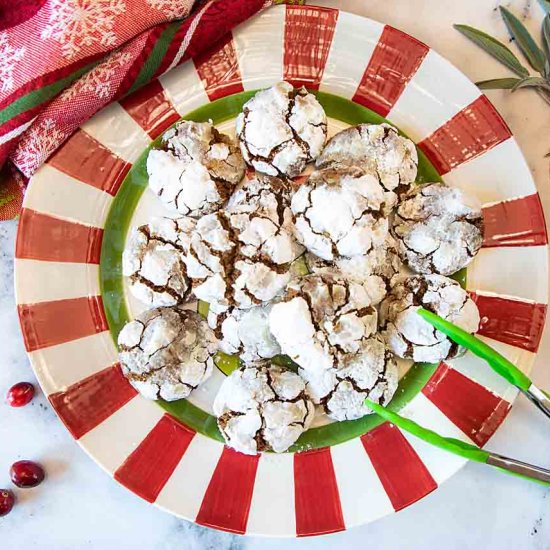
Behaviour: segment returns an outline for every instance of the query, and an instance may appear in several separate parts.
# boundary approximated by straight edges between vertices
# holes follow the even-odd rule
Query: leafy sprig
[[[484,32],[471,26],[458,24],[453,27],[510,70],[515,76],[484,80],[476,83],[480,89],[507,89],[513,92],[519,89],[532,88],[550,105],[550,0],[538,0],[546,13],[542,24],[541,35],[542,48],[538,45],[521,21],[505,7],[500,6],[500,12],[511,37],[516,43],[523,56],[532,70],[536,71],[541,76],[533,76],[529,70],[507,46],[498,40]]]

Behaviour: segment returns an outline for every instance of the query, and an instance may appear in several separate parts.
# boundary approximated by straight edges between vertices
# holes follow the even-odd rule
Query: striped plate
[[[270,85],[283,78],[340,100],[360,113],[386,117],[411,137],[446,182],[463,188],[481,199],[487,229],[483,248],[468,272],[467,286],[483,314],[480,335],[526,372],[530,370],[540,341],[546,312],[547,236],[540,200],[525,161],[508,127],[484,95],[459,71],[424,44],[392,27],[328,8],[280,6],[268,10],[236,30],[210,53],[177,68],[120,102],[112,104],[78,130],[35,175],[26,195],[16,247],[16,288],[19,314],[26,347],[42,388],[65,425],[82,446],[111,476],[146,500],[197,523],[229,531],[277,536],[308,536],[339,531],[401,509],[428,494],[460,468],[465,461],[431,447],[388,424],[373,425],[348,440],[295,453],[243,456],[225,447],[216,438],[175,418],[155,403],[141,398],[122,376],[111,332],[116,332],[117,310],[105,313],[108,301],[116,300],[116,291],[102,292],[100,273],[113,267],[101,249],[120,255],[121,246],[107,230],[110,207],[119,204],[134,180],[143,150],[170,125],[190,111],[208,107],[216,120],[224,120],[223,108],[245,92]],[[506,416],[517,393],[476,358],[470,355],[434,368],[403,407],[404,414],[443,434],[485,445]],[[132,224],[157,207],[146,192],[130,197]],[[330,116],[333,130],[346,124],[337,111]]]

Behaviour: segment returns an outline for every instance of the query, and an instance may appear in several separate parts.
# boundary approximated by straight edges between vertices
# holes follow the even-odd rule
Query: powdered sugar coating
[[[185,257],[189,244],[190,234],[194,226],[194,220],[187,218],[155,218],[148,224],[138,227],[132,232],[122,256],[122,263],[123,275],[129,278],[129,284],[131,292],[137,299],[151,307],[170,306],[185,302],[189,296],[190,288],[190,282],[186,274]]]
[[[380,313],[382,333],[390,349],[400,357],[420,362],[436,362],[457,356],[462,350],[441,332],[435,329],[417,314],[417,310],[422,307],[457,325],[468,332],[475,333],[478,329],[480,321],[479,311],[475,303],[456,281],[440,275],[429,275],[408,277],[396,284],[389,295],[381,304]]]
[[[392,354],[386,348],[385,344],[380,336],[376,335],[363,341],[360,348],[356,353],[343,356],[340,360],[334,372],[336,383],[333,389],[325,395],[321,400],[327,414],[335,420],[354,420],[372,412],[364,403],[366,398],[385,406],[392,398],[397,388],[398,382],[398,369]]]
[[[394,238],[390,234],[381,245],[374,248],[367,254],[360,256],[355,256],[351,258],[338,258],[335,263],[343,276],[354,281],[361,282],[369,276],[378,276],[385,284],[389,288],[393,280],[403,267],[397,251],[397,244]]]
[[[197,123],[190,121],[182,121],[165,133],[162,141],[163,149],[151,149],[147,161],[147,171],[149,175],[149,186],[165,204],[182,214],[197,217],[216,211],[224,204],[236,185],[244,176],[245,164],[238,147],[229,137],[218,132],[210,122]]]
[[[304,369],[311,370],[327,370],[334,366],[337,359],[342,353],[355,353],[360,347],[363,340],[373,335],[377,329],[377,312],[370,304],[370,300],[362,285],[344,280],[334,274],[324,273],[309,275],[291,282],[282,301],[273,305],[269,318],[270,331],[280,345],[283,352]]]
[[[201,218],[191,236],[189,251],[186,260],[188,276],[192,279],[193,291],[196,297],[209,303],[213,312],[218,314],[233,306],[244,309],[269,301],[281,295],[290,279],[289,264],[302,251],[291,234],[277,220],[261,210],[251,210],[247,207],[236,206],[230,210],[220,211]]]
[[[213,356],[218,348],[218,343],[212,331],[198,313],[176,306],[148,310],[124,326],[118,337],[119,355],[122,372],[136,390],[149,399],[161,398],[170,401],[185,398],[200,384],[210,376],[213,366]]]
[[[230,198],[226,207],[227,211],[239,210],[243,209],[250,212],[258,210],[268,213],[269,216],[280,217],[281,212],[290,207],[290,201],[294,190],[291,183],[287,180],[255,172],[251,175],[247,174],[246,178],[239,184]]]
[[[307,392],[314,403],[322,404],[328,415],[337,420],[356,419],[371,411],[361,404],[367,396],[377,402],[388,403],[397,388],[397,368],[390,353],[386,351],[383,341],[375,334],[377,330],[377,314],[375,309],[369,305],[369,299],[361,285],[345,280],[329,272],[313,275],[309,275],[291,283],[283,302],[275,304],[272,308],[269,321],[272,334],[279,343],[283,352],[290,356],[300,367],[300,374],[307,384]]]
[[[290,210],[290,199],[292,191],[290,184],[280,179],[268,176],[257,175],[251,179],[245,180],[230,199],[226,212],[235,231],[240,244],[240,254],[248,258],[279,266],[290,263],[303,253],[303,247],[296,241],[293,231],[292,214]]]
[[[387,215],[389,209],[395,201],[395,196],[384,191],[378,180],[374,175],[353,169],[343,171],[327,170],[317,171],[312,174],[307,183],[300,186],[292,198],[291,207],[294,216],[296,235],[298,239],[309,251],[326,260],[332,260],[340,256],[351,257],[365,254],[385,242],[389,229]]]
[[[239,258],[235,263],[233,275],[234,275],[232,286],[233,298],[233,302],[237,307],[246,309],[262,303],[270,301],[281,296],[284,292],[286,286],[292,277],[286,266],[280,267],[257,259]]]
[[[317,168],[344,168],[354,166],[360,167],[377,175],[384,188],[389,191],[401,192],[415,180],[417,174],[418,156],[416,148],[412,141],[399,135],[395,128],[386,123],[380,124],[363,123],[346,129],[333,136],[328,142],[316,162]]]
[[[305,367],[317,367],[321,370],[329,369],[333,365],[334,359],[326,342],[326,338],[317,338],[317,331],[312,319],[312,313],[305,298],[301,297],[295,297],[291,299],[275,304],[269,316],[269,328],[284,353],[288,355],[297,363]]]
[[[219,313],[226,310],[232,304],[231,291],[231,281],[234,259],[236,252],[236,239],[224,212],[220,211],[200,218],[191,234],[189,249],[186,259],[187,273],[192,282],[193,293],[198,299],[208,302],[215,313]]]
[[[246,162],[260,172],[273,176],[293,177],[299,175],[304,169],[306,164],[318,156],[326,140],[327,122],[325,112],[315,97],[302,87],[296,90],[287,82],[282,81],[266,90],[261,91],[243,105],[243,111],[236,119],[236,130],[243,156]]]
[[[239,356],[241,360],[247,363],[271,358],[281,353],[280,347],[269,330],[269,315],[272,305],[266,304],[245,310],[234,308],[219,316],[209,314],[209,324],[217,333],[221,340],[220,349],[226,353]]]
[[[412,189],[398,206],[394,220],[393,231],[399,243],[399,252],[403,259],[417,273],[437,273],[443,275],[451,275],[469,264],[482,245],[483,237],[483,220],[480,207],[473,204],[473,200],[463,194],[461,190],[438,183],[428,183]]]
[[[354,256],[350,258],[340,257],[333,261],[326,261],[310,253],[306,253],[305,260],[308,270],[313,273],[334,273],[346,279],[362,285],[369,297],[371,305],[377,305],[384,299],[388,292],[394,279],[400,271],[402,264],[396,249],[397,243],[389,234],[383,244],[375,247],[366,254]]]
[[[244,454],[255,454],[259,451],[270,450],[277,452],[285,452],[311,424],[314,414],[314,407],[305,392],[305,383],[297,374],[277,366],[266,363],[241,367],[225,379],[217,395],[213,406],[214,412],[218,418],[218,425],[227,445]]]

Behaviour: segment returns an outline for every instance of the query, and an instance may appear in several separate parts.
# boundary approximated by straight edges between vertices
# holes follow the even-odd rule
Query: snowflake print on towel
[[[0,33],[0,91],[6,92],[14,88],[13,72],[16,65],[23,57],[25,53],[25,48],[15,48],[9,44],[7,33]]]
[[[53,119],[48,118],[43,120],[38,124],[32,125],[20,142],[17,150],[12,159],[14,163],[19,169],[24,174],[28,177],[33,174],[36,170],[63,141],[66,136],[62,131],[57,128]]]
[[[50,7],[51,11],[49,21],[41,34],[42,39],[52,39],[60,43],[63,55],[69,59],[75,57],[83,47],[90,46],[97,42],[104,46],[113,46],[116,42],[116,36],[113,30],[116,17],[125,11],[125,0],[52,0]]]
[[[164,16],[170,19],[184,18],[189,13],[193,4],[192,0],[146,0],[147,4],[153,8],[163,13]]]
[[[118,72],[132,57],[128,52],[115,52],[98,65],[92,69],[80,79],[62,93],[59,97],[60,100],[65,101],[71,100],[83,93],[90,92],[99,98],[104,99],[110,97],[113,91],[112,88],[115,83],[115,78]]]

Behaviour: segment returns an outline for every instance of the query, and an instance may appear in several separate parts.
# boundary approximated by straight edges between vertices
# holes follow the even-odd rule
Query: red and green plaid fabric
[[[176,66],[208,50],[234,27],[277,0],[0,0],[0,165],[2,169],[0,183],[0,221],[16,217],[20,209],[26,182],[44,161],[86,120],[106,105],[130,93]]]

